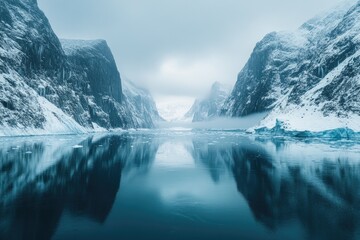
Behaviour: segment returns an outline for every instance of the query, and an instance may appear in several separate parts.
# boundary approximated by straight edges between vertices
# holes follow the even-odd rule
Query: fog
[[[245,117],[237,118],[231,118],[221,117],[213,119],[209,121],[199,122],[183,122],[179,121],[169,122],[159,122],[157,127],[164,129],[174,129],[178,128],[193,129],[200,129],[207,130],[205,129],[220,130],[245,130],[256,126],[269,112],[264,112],[250,115]]]
[[[117,0],[38,0],[40,7],[49,19],[54,30],[61,38],[80,39],[105,39],[109,43],[118,65],[121,75],[127,77],[139,85],[149,88],[154,95],[173,95],[197,97],[209,89],[213,82],[218,81],[233,86],[237,75],[250,55],[256,43],[261,40],[264,35],[272,31],[293,30],[320,12],[329,9],[342,0],[301,0],[296,1],[282,0],[254,0],[250,1],[240,0],[152,0],[135,0],[131,1]]]

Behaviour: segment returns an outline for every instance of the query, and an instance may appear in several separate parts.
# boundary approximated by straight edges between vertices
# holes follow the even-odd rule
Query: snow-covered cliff
[[[147,128],[154,127],[155,122],[160,119],[156,107],[155,103],[150,93],[146,90],[136,86],[128,80],[122,80],[116,66],[116,64],[110,49],[104,40],[61,40],[63,48],[67,56],[72,70],[69,77],[76,83],[77,90],[83,97],[84,107],[89,111],[91,120],[100,126],[108,128]]]
[[[360,1],[350,0],[330,11],[316,17],[307,22],[294,32],[276,32],[268,34],[264,39],[257,44],[248,62],[239,74],[236,85],[231,95],[225,103],[222,109],[222,115],[237,117],[268,110],[272,110],[268,116],[261,122],[259,128],[271,129],[279,127],[287,131],[322,131],[341,128],[347,128],[360,132]]]
[[[105,41],[101,40],[93,41],[63,41],[62,45],[54,33],[46,17],[38,7],[36,0],[2,0],[0,6],[0,135],[18,135],[72,133],[82,133],[99,129],[153,127],[152,120],[145,117],[138,118],[141,113],[134,112],[129,103],[123,95],[120,76],[111,52]]]

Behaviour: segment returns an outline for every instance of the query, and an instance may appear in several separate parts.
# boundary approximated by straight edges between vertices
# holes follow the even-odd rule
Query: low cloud
[[[208,121],[191,123],[193,122],[183,122],[179,121],[175,122],[161,122],[157,124],[159,128],[167,129],[182,128],[204,130],[208,129],[217,130],[245,130],[254,127],[259,124],[262,119],[269,113],[264,111],[263,113],[259,113],[239,118],[229,118],[221,117],[213,119]]]
[[[121,74],[126,76],[141,85],[149,87],[153,93],[158,94],[197,96],[201,90],[206,90],[216,80],[230,85],[234,84],[238,73],[247,60],[256,43],[268,32],[282,30],[293,30],[320,11],[325,10],[342,1],[340,0],[304,0],[300,1],[278,0],[265,1],[261,0],[246,1],[242,0],[152,0],[135,0],[131,1],[117,0],[38,0],[40,7],[48,17],[56,33],[63,38],[81,38],[86,39],[101,38],[107,40],[113,52]]]
[[[199,96],[210,89],[210,84],[216,81],[224,81],[226,78],[229,79],[235,78],[237,76],[229,76],[231,71],[224,63],[223,59],[211,57],[196,59],[190,59],[178,57],[167,57],[152,71],[152,75],[150,72],[144,75],[142,79],[146,81],[147,87],[153,92],[157,94],[183,96]]]

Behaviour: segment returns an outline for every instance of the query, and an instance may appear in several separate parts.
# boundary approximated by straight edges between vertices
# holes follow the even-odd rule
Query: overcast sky
[[[234,85],[238,73],[247,60],[256,43],[267,33],[272,31],[296,29],[304,22],[318,13],[328,9],[342,1],[339,0],[233,0],[82,0],[38,0],[40,8],[44,11],[58,36],[62,38],[87,39],[105,39],[109,43],[118,65],[121,75],[127,77],[140,85],[148,87],[154,95],[176,95],[196,97],[209,89],[211,84],[215,81],[219,81],[229,85]]]

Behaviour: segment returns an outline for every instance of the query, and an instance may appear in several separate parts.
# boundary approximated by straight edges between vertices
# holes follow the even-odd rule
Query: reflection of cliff
[[[90,138],[81,143],[82,148],[65,151],[57,163],[35,177],[22,188],[12,200],[0,205],[0,239],[50,239],[56,229],[61,217],[65,210],[75,215],[89,218],[99,223],[104,223],[112,207],[119,189],[122,172],[124,168],[135,168],[140,167],[139,162],[144,165],[150,165],[155,157],[157,148],[150,143],[139,143],[125,135],[114,135],[95,140]],[[17,175],[21,175],[19,166]],[[33,155],[42,156],[40,152]],[[31,150],[36,153],[36,148]],[[17,161],[11,164],[17,165]],[[135,154],[139,152],[143,154]]]
[[[222,148],[216,145],[210,145],[206,142],[204,143],[197,140],[193,140],[193,148],[189,148],[192,154],[192,155],[196,162],[206,166],[209,169],[211,177],[214,182],[219,182],[221,176],[227,169],[229,164],[232,159],[232,153],[225,147]]]
[[[239,190],[247,200],[256,218],[267,226],[276,229],[281,224],[293,219],[300,221],[310,235],[318,239],[349,239],[353,233],[357,230],[359,221],[360,199],[356,191],[360,186],[359,182],[360,176],[355,177],[354,172],[360,172],[360,166],[352,166],[345,162],[341,162],[327,165],[325,160],[319,165],[314,164],[313,170],[304,169],[300,166],[291,166],[279,167],[274,169],[265,167],[262,163],[261,159],[258,161],[247,160],[251,157],[245,156],[238,158],[234,158],[234,176]],[[273,181],[274,175],[281,176],[279,181]]]
[[[274,209],[268,207],[272,201],[278,190],[277,186],[278,184],[273,182],[276,180],[275,173],[275,169],[271,162],[271,158],[263,149],[259,148],[259,149],[240,146],[240,147],[233,148],[233,168],[232,170],[238,187],[238,191],[242,193],[247,200],[256,218],[268,224],[267,218],[274,215]]]
[[[236,181],[238,190],[247,201],[256,219],[270,229],[275,230],[293,221],[300,222],[308,234],[308,238],[321,239],[354,239],[360,230],[360,197],[358,189],[360,189],[360,164],[357,155],[345,154],[340,151],[331,150],[332,160],[328,156],[311,158],[312,154],[307,155],[299,161],[295,161],[294,156],[302,156],[302,151],[313,151],[311,144],[300,149],[292,148],[291,144],[283,148],[276,147],[278,143],[270,149],[269,144],[260,144],[249,140],[241,141],[237,145],[233,143],[212,145],[208,146],[208,142],[194,141],[194,154],[201,163],[207,165],[212,177],[222,175],[224,167],[215,167],[225,163]]]

